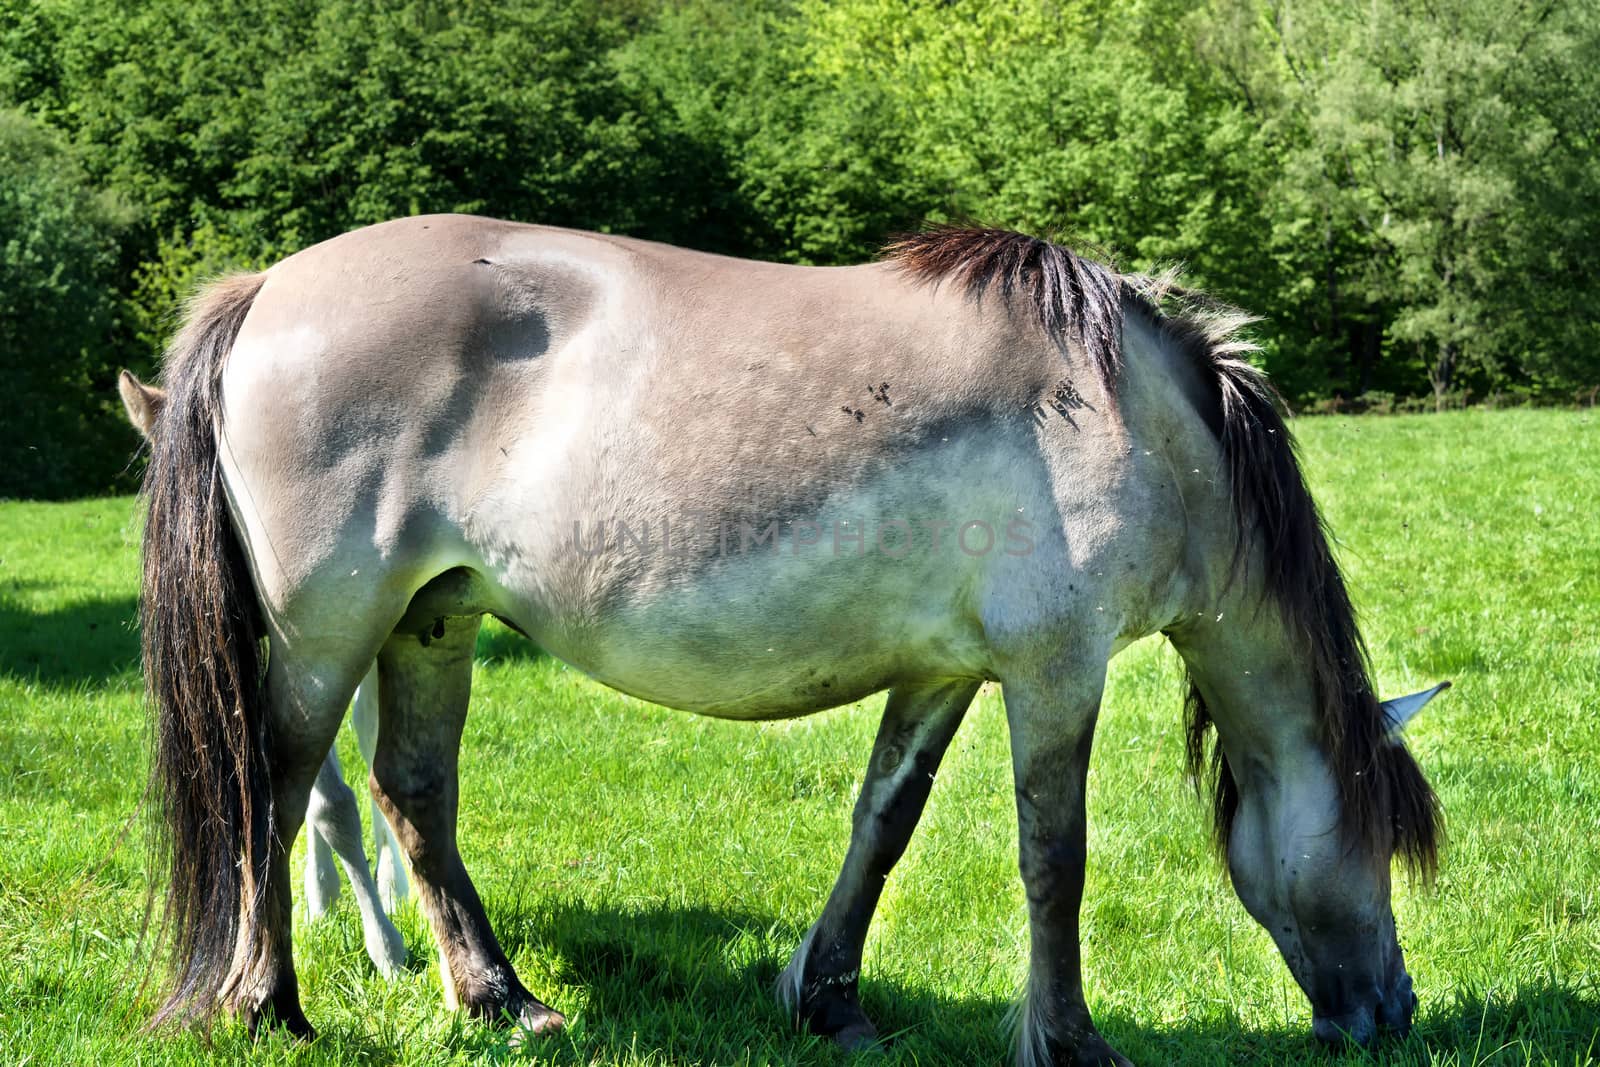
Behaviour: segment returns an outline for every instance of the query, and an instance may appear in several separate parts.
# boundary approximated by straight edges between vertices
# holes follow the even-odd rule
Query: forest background
[[[256,267],[353,227],[415,212],[462,211],[642,236],[718,252],[809,264],[869,259],[891,235],[934,221],[973,220],[1058,236],[1134,270],[1182,263],[1189,281],[1257,313],[1262,362],[1298,409],[1384,411],[1530,402],[1593,405],[1600,382],[1600,144],[1600,0],[1204,0],[1089,0],[1079,3],[874,0],[487,0],[0,0],[0,426],[0,497],[70,497],[131,489],[136,439],[114,409],[116,368],[152,373],[186,294],[202,279],[232,267]]]

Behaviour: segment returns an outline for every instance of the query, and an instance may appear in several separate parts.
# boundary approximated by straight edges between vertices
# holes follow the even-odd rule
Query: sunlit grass
[[[655,1065],[843,1062],[828,1046],[792,1033],[768,990],[828,890],[847,841],[850,807],[876,724],[876,704],[760,727],[698,719],[612,694],[497,627],[485,631],[464,755],[463,847],[501,938],[527,984],[574,1019],[570,1032],[522,1051],[443,1010],[426,926],[412,910],[400,915],[415,971],[387,986],[367,962],[348,893],[331,920],[295,931],[304,1003],[322,1036],[309,1047],[274,1039],[254,1047],[229,1024],[210,1035],[138,1036],[150,1006],[135,958],[145,886],[141,837],[121,838],[146,773],[133,618],[138,551],[133,500],[0,505],[0,1064],[257,1062],[437,1064],[515,1058],[537,1063]],[[1083,919],[1089,1001],[1110,1040],[1139,1063],[1581,1064],[1600,1054],[1600,417],[1584,413],[1532,411],[1309,421],[1299,427],[1312,479],[1341,548],[1384,690],[1410,691],[1447,677],[1457,685],[1414,725],[1411,742],[1444,798],[1451,841],[1435,887],[1397,883],[1397,920],[1422,1001],[1413,1038],[1338,1061],[1311,1047],[1308,1008],[1267,938],[1243,912],[1211,854],[1202,813],[1180,771],[1179,678],[1174,655],[1149,641],[1116,661],[1091,775],[1090,869]],[[882,1028],[900,1035],[883,1064],[996,1063],[1007,1056],[1000,1020],[1021,979],[1026,942],[1005,734],[997,692],[984,691],[952,748],[921,829],[889,886],[869,944],[862,997]],[[356,779],[362,765],[347,732],[341,754]]]

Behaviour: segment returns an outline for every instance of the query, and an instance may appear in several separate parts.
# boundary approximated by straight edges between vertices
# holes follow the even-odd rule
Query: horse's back
[[[908,675],[992,673],[992,627],[1029,627],[1063,611],[1068,587],[1097,596],[1093,581],[1067,582],[1066,571],[1097,564],[1095,543],[1121,535],[1111,500],[1125,482],[1126,430],[1093,375],[1077,374],[1073,388],[1087,401],[1066,419],[1036,406],[1075,371],[1069,354],[988,301],[912,281],[887,264],[821,269],[748,262],[645,242],[459,216],[434,216],[383,224],[315,246],[273,267],[236,346],[225,380],[233,464],[262,540],[297,542],[274,561],[283,595],[353,569],[391,588],[390,603],[458,566],[483,576],[483,604],[603,680],[660,701],[733,715],[783,714],[851,699]]]

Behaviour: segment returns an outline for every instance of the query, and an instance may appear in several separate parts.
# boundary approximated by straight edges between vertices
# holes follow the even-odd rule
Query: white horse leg
[[[314,783],[308,810],[307,827],[307,852],[304,876],[304,890],[308,917],[314,921],[327,914],[337,900],[341,887],[341,881],[328,840],[320,830],[316,815],[320,802],[327,804],[320,796],[325,787],[324,780],[331,774],[334,782],[342,786],[336,754],[331,748]]]
[[[898,686],[891,691],[854,811],[851,839],[843,866],[826,905],[777,983],[779,999],[795,1020],[819,1035],[829,1036],[846,1049],[862,1048],[876,1041],[878,1032],[859,1005],[858,986],[865,937],[887,877],[905,850],[931,789],[935,772],[980,683],[956,680],[921,686]]]
[[[409,883],[400,846],[375,796],[369,788],[369,794],[378,894],[385,911],[391,913],[409,895]],[[375,663],[358,687],[352,707],[352,722],[357,735],[359,750],[371,771],[378,742],[379,716],[379,687],[377,667]]]
[[[1085,876],[1086,830],[1085,789],[1092,739],[1104,684],[1106,656],[1096,655],[1001,675],[1011,742],[1019,823],[1019,863],[1028,901],[1031,947],[1028,987],[1018,1015],[1017,1060],[1021,1067],[1112,1064],[1128,1067],[1128,1061],[1113,1050],[1095,1029],[1083,995],[1079,938],[1079,912]]]
[[[359,809],[354,793],[343,780],[336,750],[330,749],[316,780],[308,805],[307,820],[316,837],[322,838],[338,857],[349,880],[362,919],[365,948],[374,965],[387,980],[397,977],[406,960],[407,952],[403,937],[380,907],[377,891],[364,853]],[[337,891],[338,877],[329,860],[327,876]],[[307,887],[310,892],[313,871],[308,864]]]

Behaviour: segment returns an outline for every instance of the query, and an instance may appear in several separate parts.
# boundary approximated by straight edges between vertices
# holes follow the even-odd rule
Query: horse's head
[[[1285,951],[1286,961],[1313,1003],[1313,1034],[1324,1043],[1339,1045],[1350,1039],[1366,1045],[1383,1029],[1407,1033],[1417,1001],[1394,926],[1390,901],[1389,856],[1385,850],[1373,864],[1338,862],[1334,876],[1298,900],[1291,891],[1290,908],[1298,921],[1296,952]],[[1381,702],[1389,738],[1394,748],[1403,748],[1402,730],[1432,698],[1451,686],[1448,680],[1430,689]],[[1391,777],[1392,804],[1406,805],[1408,790],[1399,786],[1398,768],[1409,764],[1385,760],[1377,763],[1376,774]],[[1322,909],[1357,917],[1357,921],[1325,926],[1301,913],[1314,915]],[[1318,861],[1314,850],[1298,853],[1309,868]],[[1394,812],[1397,826],[1418,816]],[[1410,790],[1410,802],[1421,803],[1422,795]]]
[[[129,371],[125,369],[119,372],[118,389],[130,422],[146,439],[150,439],[167,398],[165,390],[145,384]]]

